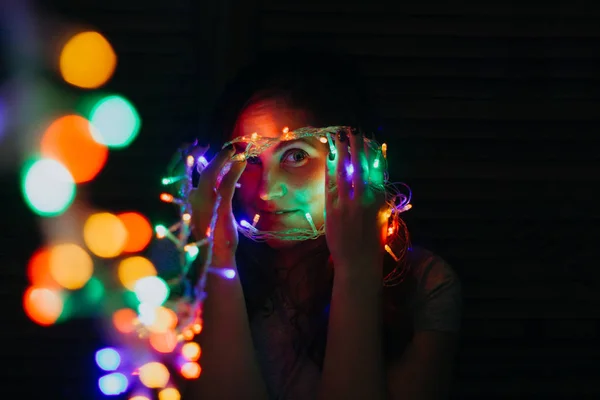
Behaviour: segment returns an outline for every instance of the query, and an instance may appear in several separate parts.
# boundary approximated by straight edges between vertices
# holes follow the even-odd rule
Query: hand
[[[353,129],[350,136],[345,132],[341,132],[336,143],[337,156],[332,160],[331,154],[327,162],[325,231],[327,242],[337,274],[347,274],[360,277],[373,276],[382,279],[383,247],[380,222],[378,216],[385,203],[385,195],[383,191],[373,189],[369,184],[370,180],[378,184],[383,184],[383,170],[372,167],[374,160],[360,133]],[[350,146],[348,151],[348,137]],[[352,173],[349,177],[349,169]]]
[[[234,148],[231,146],[220,151],[200,174],[198,185],[190,194],[189,200],[192,207],[192,225],[194,234],[198,240],[205,238],[209,228],[213,243],[212,248],[209,249],[205,262],[217,267],[234,267],[235,253],[239,239],[236,224],[232,210],[232,200],[235,189],[235,185],[245,168],[247,161],[239,161],[231,162],[231,167],[219,182],[219,174],[230,160],[234,153]],[[195,158],[203,155],[209,148],[205,148],[200,154],[194,154]]]

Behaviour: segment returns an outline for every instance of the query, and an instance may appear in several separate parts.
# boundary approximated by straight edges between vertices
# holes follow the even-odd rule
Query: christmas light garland
[[[211,268],[209,257],[198,259],[198,255],[212,246],[214,228],[216,221],[216,213],[212,217],[206,236],[196,241],[191,241],[192,231],[192,207],[189,200],[195,173],[201,174],[209,162],[202,156],[197,156],[196,146],[181,150],[179,163],[184,165],[181,175],[163,177],[162,184],[166,186],[177,186],[176,195],[165,192],[159,196],[162,201],[176,205],[179,211],[179,221],[171,226],[157,225],[155,229],[157,238],[171,241],[179,252],[179,272],[176,277],[167,281],[168,293],[179,293],[166,300],[149,305],[139,305],[133,333],[141,340],[150,340],[150,345],[156,349],[152,342],[152,334],[156,332],[156,318],[160,313],[164,318],[160,330],[172,342],[160,357],[164,358],[174,351],[177,358],[175,362],[181,375],[187,379],[195,379],[202,373],[198,360],[202,349],[193,340],[202,330],[202,309],[206,294],[205,289],[208,272],[227,279],[235,279],[236,271],[232,269]],[[373,155],[371,168],[378,172],[373,179],[369,179],[369,184],[373,190],[384,192],[387,206],[379,215],[381,224],[387,223],[387,232],[384,248],[388,255],[394,260],[396,267],[383,278],[383,286],[393,286],[402,282],[406,271],[403,262],[409,243],[407,229],[399,214],[411,209],[411,191],[404,183],[389,183],[387,169],[387,144],[379,145],[375,140],[364,138],[369,151]],[[346,127],[333,126],[324,128],[306,127],[292,132],[285,128],[280,138],[261,137],[258,133],[247,136],[238,137],[222,146],[243,144],[244,151],[234,154],[219,174],[219,180],[230,170],[231,163],[257,156],[269,148],[281,142],[310,137],[315,137],[335,154],[335,136]],[[305,213],[306,228],[279,231],[263,231],[257,228],[261,214],[254,215],[251,222],[244,220],[235,223],[239,232],[253,241],[263,241],[271,239],[290,241],[299,241],[315,239],[326,233],[324,226],[316,226],[310,213]],[[156,377],[165,375],[163,363],[155,361],[157,355],[139,353],[139,345],[128,342],[138,355],[130,358],[140,366],[134,366],[133,375],[139,375],[140,381],[147,387],[165,388],[169,382],[159,382]],[[197,273],[189,273],[193,265]],[[140,388],[134,388],[133,393],[140,392]]]
[[[180,340],[191,340],[202,324],[201,315],[202,302],[205,296],[206,273],[217,273],[226,278],[235,278],[235,270],[214,269],[206,265],[197,268],[200,274],[197,282],[189,282],[188,273],[191,265],[196,258],[201,247],[212,245],[211,227],[207,236],[196,242],[188,243],[190,235],[191,207],[187,199],[192,188],[192,180],[194,169],[200,173],[209,164],[203,156],[196,158],[189,151],[181,153],[185,166],[185,175],[162,178],[162,184],[167,185],[183,182],[180,186],[178,198],[166,193],[160,195],[162,200],[179,206],[180,221],[170,228],[157,226],[157,237],[170,239],[182,253],[181,273],[178,278],[169,281],[169,285],[182,285],[188,288],[189,296],[184,296],[180,301],[188,301],[192,312],[185,320],[189,323],[180,325],[178,336]],[[409,187],[402,183],[392,183],[388,181],[387,162],[387,144],[379,145],[375,140],[364,138],[365,143],[375,155],[372,168],[381,171],[381,180],[370,180],[369,185],[375,190],[385,192],[387,209],[379,215],[387,221],[387,238],[384,249],[398,263],[398,267],[385,276],[383,285],[392,286],[402,281],[403,269],[401,264],[408,246],[408,232],[399,215],[411,208],[411,192]],[[269,148],[281,142],[311,137],[319,138],[320,142],[329,146],[329,151],[335,155],[334,136],[343,129],[349,127],[337,126],[321,128],[307,127],[292,131],[285,128],[280,138],[263,137],[256,133],[246,136],[240,136],[224,144],[222,148],[240,143],[245,144],[244,152],[235,153],[220,173],[220,179],[228,172],[232,162],[258,156]],[[273,239],[288,241],[301,241],[315,239],[325,233],[325,226],[316,227],[312,217],[308,212],[304,214],[307,221],[307,228],[297,228],[280,231],[262,231],[257,228],[257,224],[260,219],[260,214],[254,215],[252,222],[242,220],[236,224],[239,232],[253,241],[262,241]],[[403,187],[407,193],[402,193],[399,186]]]

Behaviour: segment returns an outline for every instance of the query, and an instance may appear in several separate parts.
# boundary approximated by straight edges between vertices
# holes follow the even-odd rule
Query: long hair
[[[377,131],[378,119],[372,107],[359,72],[348,58],[330,54],[291,50],[258,55],[257,61],[242,70],[234,81],[229,84],[215,110],[210,124],[211,140],[219,145],[235,135],[237,118],[248,107],[262,100],[274,100],[283,101],[287,107],[301,109],[308,113],[309,124],[315,127],[337,125],[354,126],[367,135]],[[287,285],[284,290],[293,294],[289,300],[296,314],[289,322],[296,328],[295,346],[297,351],[303,348],[318,365],[322,366],[327,329],[328,309],[332,286],[332,270],[329,251],[324,237],[316,238],[303,258],[292,269],[300,268],[311,288],[311,295],[307,301],[296,301],[293,295],[295,288],[290,286],[293,281],[281,278],[275,258],[275,252],[264,243],[256,243],[241,235],[236,257],[237,264],[250,319],[273,311],[272,306],[277,289]],[[239,208],[234,200],[234,215]]]

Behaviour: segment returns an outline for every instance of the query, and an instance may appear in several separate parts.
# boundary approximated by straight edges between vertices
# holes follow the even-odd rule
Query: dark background
[[[43,5],[48,17],[88,24],[106,34],[120,58],[117,73],[105,89],[127,95],[140,111],[143,127],[140,136],[128,150],[110,153],[109,163],[89,189],[93,203],[111,210],[136,209],[155,219],[166,212],[157,199],[159,179],[172,152],[186,138],[203,135],[201,123],[225,83],[240,66],[265,51],[290,46],[331,49],[354,55],[367,76],[372,96],[384,117],[382,136],[388,141],[392,177],[412,186],[414,207],[406,216],[414,241],[447,258],[463,280],[465,309],[460,352],[457,361],[452,398],[598,398],[600,349],[598,246],[598,203],[595,197],[600,179],[599,151],[600,93],[600,15],[587,2],[536,6],[491,2],[463,4],[413,2],[391,8],[379,1],[230,0],[212,4],[190,0],[148,1],[52,0]],[[15,176],[4,173],[2,178],[3,216],[2,285],[0,294],[4,312],[0,324],[1,384],[17,398],[89,399],[97,395],[97,373],[91,356],[101,340],[91,321],[81,320],[46,329],[35,326],[23,315],[20,297],[25,286],[25,260],[40,242],[36,222],[24,205]]]

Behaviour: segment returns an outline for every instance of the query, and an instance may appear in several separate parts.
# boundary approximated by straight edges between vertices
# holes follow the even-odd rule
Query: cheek
[[[319,225],[318,221],[322,221],[325,202],[325,168],[318,168],[296,176],[290,182],[290,189],[293,191],[295,200],[300,204],[305,205],[305,209],[310,212],[317,225]]]

